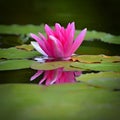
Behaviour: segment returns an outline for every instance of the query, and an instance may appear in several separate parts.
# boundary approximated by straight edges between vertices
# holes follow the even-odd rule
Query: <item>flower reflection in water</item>
[[[82,72],[80,71],[64,71],[63,68],[57,68],[59,69],[50,70],[42,71],[44,70],[39,70],[32,76],[30,80],[32,81],[33,80],[40,76],[40,75],[44,74],[42,79],[40,80],[39,84],[43,84],[43,83],[48,86],[48,85],[57,84],[68,83],[72,83],[76,82],[75,76],[76,77],[80,76]]]

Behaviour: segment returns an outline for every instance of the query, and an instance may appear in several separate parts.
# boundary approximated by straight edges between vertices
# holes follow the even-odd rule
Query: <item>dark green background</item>
[[[119,35],[119,31],[120,25],[119,23],[120,19],[120,12],[119,7],[120,1],[118,0],[0,0],[0,24],[35,24],[37,25],[42,23],[46,23],[50,25],[54,25],[55,22],[58,22],[65,26],[69,22],[75,21],[77,30],[78,29],[82,29],[86,27],[90,30],[95,30],[112,33],[112,34]]]

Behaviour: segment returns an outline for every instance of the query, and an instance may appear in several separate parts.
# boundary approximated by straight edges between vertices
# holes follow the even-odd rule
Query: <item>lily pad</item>
[[[36,85],[18,84],[3,84],[5,85],[0,85],[0,97],[1,95],[0,104],[0,119],[3,120],[9,120],[7,119],[14,120],[35,120],[39,119],[50,120],[58,119],[67,120],[67,119],[72,120],[74,119],[89,120],[97,119],[106,120],[120,119],[119,113],[120,109],[120,104],[119,99],[120,93],[118,92],[113,92],[96,88],[89,87],[87,88],[82,84],[65,84],[61,86],[62,85],[55,85],[48,87],[40,86]],[[55,110],[52,109],[55,108]]]
[[[10,48],[4,49],[0,49],[0,58],[13,59],[19,59],[28,58],[32,58],[41,54],[36,51],[30,51],[14,48],[16,47],[12,47]]]
[[[78,61],[80,62],[75,62],[71,63],[72,68],[73,67],[82,69],[87,70],[103,71],[113,71],[120,72],[120,57],[118,56],[114,56],[98,55],[81,55],[77,56],[78,55],[74,56],[71,58],[73,61]]]
[[[37,70],[51,70],[59,68],[64,68],[64,71],[75,71],[73,70],[78,71],[82,70],[83,69],[79,69],[71,67],[70,66],[72,62],[70,61],[54,61],[52,62],[48,62],[44,63],[34,62],[35,63],[31,64],[31,68]]]
[[[71,59],[74,61],[77,61],[87,63],[98,63],[109,62],[113,63],[114,62],[120,62],[120,56],[113,56],[99,55],[75,55],[77,56],[73,56]]]
[[[34,49],[32,45],[30,44],[23,44],[15,47],[18,49],[27,50],[28,51],[32,51]]]
[[[35,61],[30,60],[26,60],[25,59],[21,60],[5,60],[0,62],[0,71],[7,70],[14,70],[21,69],[30,68],[30,65]]]
[[[44,30],[44,26],[42,25],[31,25],[33,24],[25,25],[20,25],[14,24],[12,25],[0,25],[0,34],[16,34],[21,35],[19,34],[24,35],[22,34],[26,35],[30,35],[28,34],[30,33],[33,32],[31,33],[36,33],[36,34],[41,31],[42,33]]]
[[[120,72],[100,72],[98,73],[93,73],[83,74],[79,77],[75,78],[78,80],[76,81],[81,81],[90,85],[97,86],[95,87],[109,88],[116,89],[120,89]]]
[[[120,36],[116,36],[108,33],[95,31],[95,30],[90,31],[88,30],[86,35],[85,40],[89,40],[94,41],[92,40],[98,39],[104,42],[109,43],[116,44],[120,44]],[[76,35],[79,34],[80,31],[78,29],[76,32]]]
[[[77,68],[87,70],[101,71],[111,71],[120,72],[120,63],[96,63],[92,64],[94,63],[90,64],[77,62],[75,62],[71,64],[71,66]]]

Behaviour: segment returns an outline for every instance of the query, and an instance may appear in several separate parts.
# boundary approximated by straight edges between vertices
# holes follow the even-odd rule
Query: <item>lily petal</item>
[[[49,56],[45,53],[44,49],[43,51],[42,49],[37,42],[31,41],[32,46],[40,53],[45,56]]]
[[[44,35],[43,34],[39,32],[40,33],[38,33],[41,39],[45,41],[46,39]]]
[[[70,55],[74,53],[78,48],[81,44],[84,39],[87,29],[85,27],[85,29],[81,31],[79,35],[77,37],[73,44],[69,53]]]
[[[46,23],[45,26],[45,31],[48,36],[51,35],[53,35],[53,31]]]
[[[36,35],[32,33],[30,33],[30,36],[34,39],[40,44],[41,44],[42,39],[41,39]]]
[[[66,30],[66,38],[67,38],[65,42],[64,43],[64,50],[66,54],[66,57],[70,55],[66,53],[68,53],[68,50],[69,52],[71,48],[73,43],[75,31],[75,23],[73,21],[70,25],[69,23]],[[67,47],[66,48],[66,46],[67,46]]]
[[[53,36],[51,34],[49,37],[52,41],[51,40],[53,47],[52,45],[53,48],[55,57],[64,57],[64,54],[63,47],[60,41],[58,40],[56,40],[58,39]]]
[[[56,32],[59,31],[60,31],[61,27],[61,26],[58,22],[57,24],[56,22],[55,27]]]

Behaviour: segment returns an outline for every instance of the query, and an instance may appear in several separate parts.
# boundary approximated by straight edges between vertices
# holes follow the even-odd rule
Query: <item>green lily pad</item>
[[[90,85],[97,86],[95,87],[109,88],[116,89],[120,89],[120,72],[101,72],[97,73],[93,73],[83,74],[79,77],[75,78],[78,80],[76,81],[81,81],[86,83]]]
[[[28,51],[31,51],[35,48],[30,44],[23,44],[15,47],[18,49],[20,49]]]
[[[75,71],[80,71],[80,69],[74,68],[73,67],[70,67],[71,64],[72,62],[69,61],[53,61],[53,62],[39,63],[39,62],[34,62],[33,64],[31,64],[31,68],[36,70],[53,70],[53,69],[57,69],[57,68],[64,68],[64,71],[74,71],[75,70]],[[81,70],[82,70],[82,69]]]
[[[88,40],[93,39],[99,39],[104,42],[115,44],[120,44],[120,36],[115,36],[108,33],[101,32],[93,31],[88,31],[86,37],[86,39],[90,39]]]
[[[42,25],[31,25],[33,24],[25,25],[20,25],[15,24],[11,25],[0,25],[0,34],[16,34],[21,35],[19,34],[24,35],[22,34],[26,35],[24,34],[29,35],[29,33],[32,33],[30,32],[35,33],[37,34],[39,32],[43,32],[44,30],[44,26]]]
[[[120,56],[113,56],[99,55],[77,55],[72,57],[73,61],[77,61],[87,63],[98,63],[109,62],[113,63],[114,62],[120,62]]]
[[[120,104],[119,99],[120,93],[118,92],[112,92],[107,90],[97,89],[99,88],[83,87],[86,85],[80,84],[73,84],[55,85],[48,87],[40,86],[36,85],[18,84],[3,84],[5,85],[0,85],[0,97],[1,95],[0,104],[0,119],[3,120],[9,120],[7,119],[14,120],[38,120],[36,119],[49,120],[60,119],[65,120],[69,119],[70,120],[76,119],[87,120],[99,119],[103,120],[107,120],[120,119],[119,113],[120,109]],[[55,110],[52,109],[55,108]]]
[[[14,48],[16,47],[12,47],[10,48],[4,49],[0,49],[0,58],[13,59],[17,59],[28,58],[32,58],[41,54],[36,51],[30,51]]]
[[[78,61],[80,62],[75,62],[71,63],[72,68],[73,67],[82,69],[87,70],[103,71],[113,71],[120,72],[120,57],[118,56],[114,56],[98,55],[80,55],[78,56],[73,56],[72,59],[74,61]]]
[[[85,37],[85,40],[89,40],[94,41],[92,40],[98,39],[104,42],[109,43],[116,44],[120,44],[120,36],[116,36],[108,33],[103,32],[99,32],[94,30],[91,31],[87,30],[87,33]],[[77,34],[81,33],[80,32],[78,29],[76,32],[76,37],[77,35]]]
[[[77,62],[75,62],[71,64],[71,66],[77,68],[87,70],[101,71],[111,71],[120,72],[120,63],[106,63],[108,62],[104,63],[96,63],[92,64],[94,63],[90,64]]]
[[[26,60],[25,59],[21,60],[5,60],[0,62],[0,71],[7,70],[14,70],[21,69],[30,68],[30,65],[35,61],[30,60]]]

